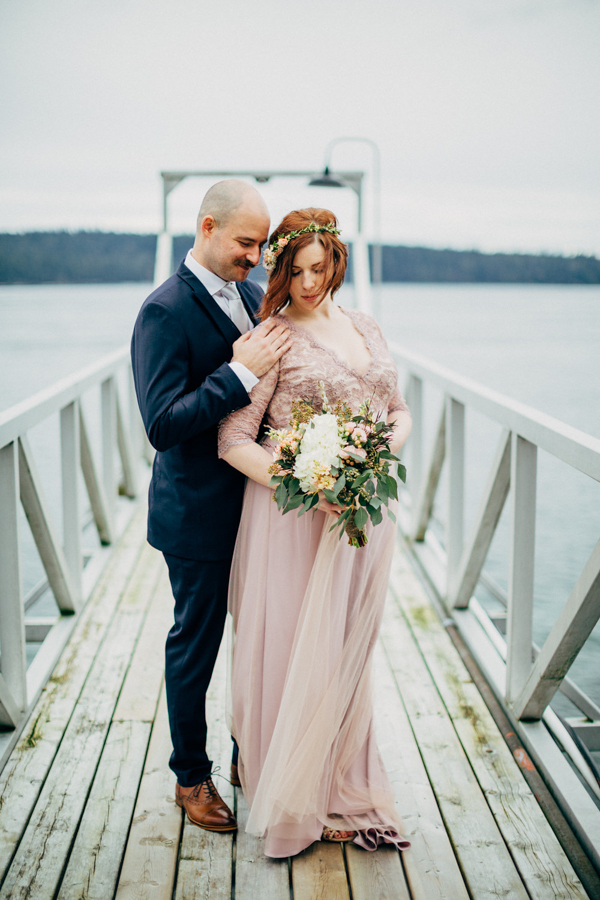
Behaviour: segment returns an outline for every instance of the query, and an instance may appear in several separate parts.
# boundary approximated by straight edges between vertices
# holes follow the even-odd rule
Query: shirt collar
[[[217,293],[228,283],[220,277],[200,264],[192,255],[192,251],[188,250],[184,263],[202,284],[212,297]]]

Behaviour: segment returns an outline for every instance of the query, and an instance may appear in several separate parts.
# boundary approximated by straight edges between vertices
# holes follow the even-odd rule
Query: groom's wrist
[[[237,361],[230,361],[229,366],[241,382],[248,394],[249,394],[255,385],[258,384],[259,379],[242,363]]]

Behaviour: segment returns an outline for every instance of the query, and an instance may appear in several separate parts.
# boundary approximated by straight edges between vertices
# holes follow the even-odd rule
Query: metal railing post
[[[64,553],[69,570],[76,603],[80,604],[82,597],[82,580],[81,525],[78,476],[80,460],[79,401],[75,400],[60,411],[61,445],[61,461]]]
[[[2,623],[2,640],[1,671],[10,695],[3,691],[0,700],[0,722],[5,725],[14,725],[27,704],[24,611],[22,591],[19,519],[19,464],[17,442],[15,441],[0,449],[0,495],[3,500],[0,518],[0,615]]]
[[[414,504],[420,492],[423,474],[423,383],[422,379],[411,373],[409,379],[407,391],[412,418],[412,429],[410,437],[410,464],[408,476],[410,493]]]
[[[508,601],[506,698],[510,703],[518,696],[529,674],[532,663],[532,634],[536,503],[537,447],[513,432],[511,458],[511,490],[512,494]]]
[[[464,541],[464,481],[465,459],[465,408],[463,404],[448,396],[446,409],[447,419],[448,497],[448,508],[446,528],[447,574],[446,594],[447,598],[451,597],[462,554]]]
[[[114,529],[114,515],[116,502],[117,488],[115,459],[117,438],[116,429],[116,400],[114,375],[102,382],[101,391],[102,439],[102,462],[104,490],[110,522]]]

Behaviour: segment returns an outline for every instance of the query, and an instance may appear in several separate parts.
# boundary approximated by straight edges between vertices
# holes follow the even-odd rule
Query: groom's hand
[[[240,362],[256,376],[260,377],[267,372],[291,345],[292,341],[289,329],[284,325],[278,324],[272,321],[267,321],[241,336],[238,340],[233,343],[233,354],[232,361]]]

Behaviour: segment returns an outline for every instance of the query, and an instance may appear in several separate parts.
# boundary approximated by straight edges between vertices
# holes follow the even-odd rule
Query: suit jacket
[[[241,335],[237,328],[191,271],[182,262],[176,272],[146,299],[136,320],[131,347],[133,371],[138,402],[148,437],[156,451],[149,493],[148,538],[151,545],[168,554],[195,560],[225,560],[231,558],[240,517],[245,477],[217,456],[217,427],[220,420],[234,410],[249,404],[250,398],[244,387],[227,363],[232,359],[232,343]],[[255,282],[237,284],[248,314],[254,322],[263,291]]]

